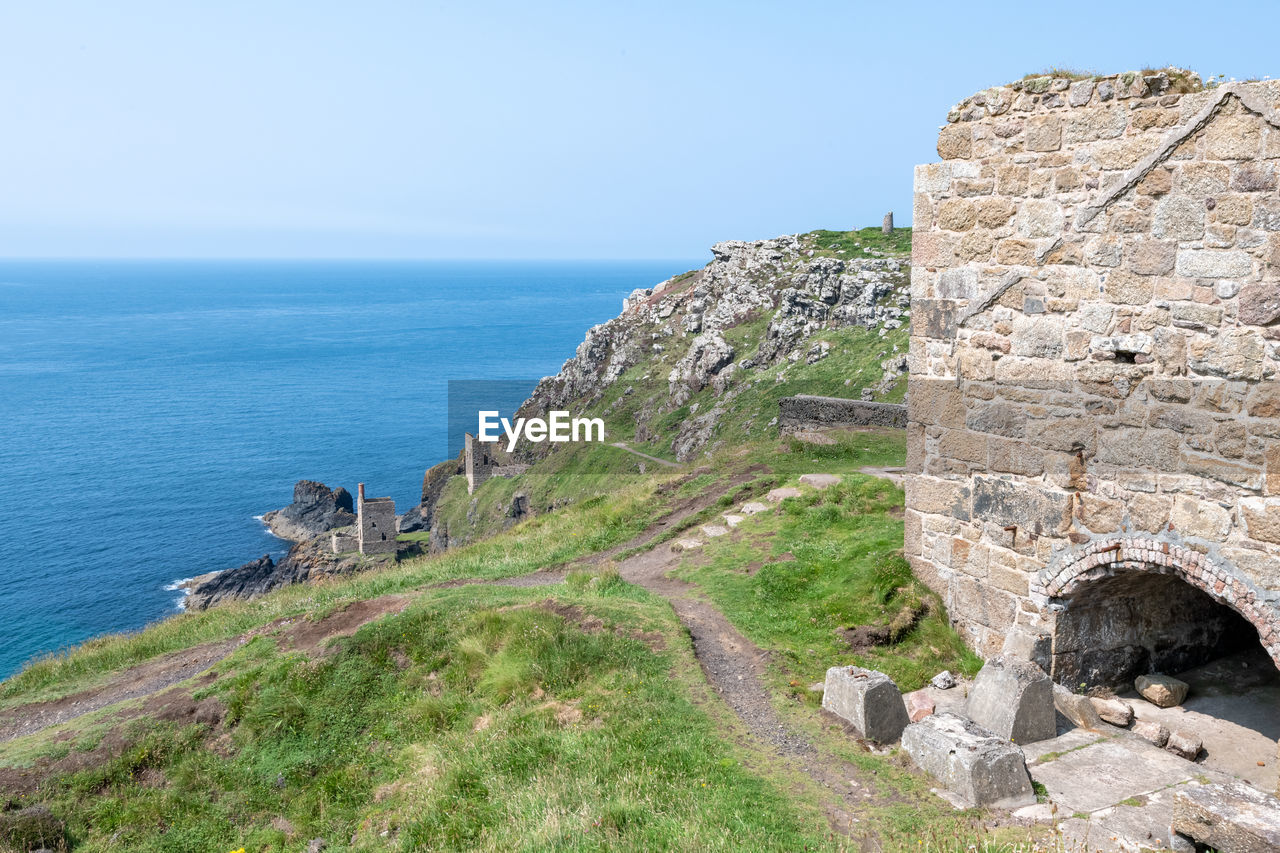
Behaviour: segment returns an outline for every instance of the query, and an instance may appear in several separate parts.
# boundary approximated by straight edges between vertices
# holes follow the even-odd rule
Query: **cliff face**
[[[647,380],[658,377],[666,381],[652,387],[628,380],[625,396],[640,392],[648,398],[635,410],[636,441],[663,440],[678,460],[691,459],[708,444],[720,411],[754,379],[802,361],[810,365],[829,356],[830,342],[813,340],[819,333],[856,327],[889,331],[905,324],[909,267],[904,256],[868,247],[874,238],[864,232],[816,232],[753,242],[729,241],[712,246],[713,260],[705,267],[630,294],[619,317],[593,328],[558,374],[543,380],[520,412],[525,416],[557,408],[583,412],[605,401],[616,382],[642,366]],[[715,394],[708,411],[686,420],[672,436],[659,435],[654,420],[687,404],[708,387]],[[883,367],[891,381],[905,370],[905,351]],[[525,455],[545,454],[546,445],[526,447]]]

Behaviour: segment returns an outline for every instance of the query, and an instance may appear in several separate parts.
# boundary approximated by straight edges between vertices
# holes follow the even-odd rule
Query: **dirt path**
[[[16,706],[0,712],[0,743],[35,733],[125,701],[151,697],[205,672],[255,636],[273,634],[284,647],[313,654],[321,651],[323,645],[334,638],[352,635],[363,625],[392,613],[400,613],[415,596],[400,594],[353,602],[317,621],[296,617],[279,619],[232,639],[201,645],[164,655],[125,670],[105,685],[53,700]]]
[[[0,743],[35,733],[118,703],[151,695],[202,673],[220,661],[240,644],[237,638],[217,643],[209,643],[165,655],[126,671],[105,685],[46,702],[21,705],[0,712]]]
[[[809,778],[828,794],[824,809],[833,830],[855,837],[859,835],[853,813],[865,804],[869,789],[856,781],[862,772],[852,765],[819,752],[805,736],[788,726],[776,711],[765,681],[768,655],[739,632],[717,608],[698,596],[696,586],[667,576],[679,564],[680,557],[667,543],[620,561],[618,568],[622,578],[665,598],[691,636],[695,655],[709,684],[763,746]],[[879,849],[873,838],[861,838],[863,849]]]
[[[623,442],[616,442],[611,445],[634,455],[667,467],[676,468],[681,467],[679,463],[663,459],[635,450],[631,448]]]

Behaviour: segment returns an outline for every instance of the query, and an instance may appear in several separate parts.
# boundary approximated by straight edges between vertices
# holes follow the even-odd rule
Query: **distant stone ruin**
[[[797,395],[779,400],[780,416],[779,425],[782,435],[789,435],[804,431],[837,428],[853,428],[871,426],[903,429],[907,422],[907,409],[906,405],[809,395]]]
[[[364,483],[359,483],[356,503],[357,517],[354,536],[350,531],[336,531],[332,533],[331,546],[334,553],[344,553],[357,550],[363,555],[393,553],[397,550],[397,527],[394,501],[391,497],[375,498],[366,498]]]
[[[496,456],[491,443],[478,441],[471,433],[466,433],[464,439],[464,464],[469,494],[473,494],[483,483],[492,477],[515,477],[527,471],[530,465],[519,463],[502,463]]]
[[[979,93],[954,109],[937,142],[941,162],[916,167],[909,398],[906,552],[918,576],[944,597],[951,619],[986,657],[1009,645],[1040,662],[1060,684],[1121,685],[1149,671],[1177,672],[1257,641],[1280,664],[1280,197],[1280,82],[1234,83],[1187,94],[1171,93],[1167,75],[1129,75],[1085,80],[1039,78]]]

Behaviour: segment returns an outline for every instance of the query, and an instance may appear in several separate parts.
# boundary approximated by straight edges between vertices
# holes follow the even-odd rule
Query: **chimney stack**
[[[892,211],[885,214],[882,225],[882,232],[886,235],[892,235],[894,231],[893,215]]]

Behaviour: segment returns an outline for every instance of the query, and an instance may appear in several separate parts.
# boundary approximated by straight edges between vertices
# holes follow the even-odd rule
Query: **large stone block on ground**
[[[909,722],[907,711],[898,687],[886,674],[854,666],[828,668],[826,676],[822,707],[847,721],[861,737],[881,743],[895,742]]]
[[[920,768],[934,777],[943,788],[957,795],[970,805],[1012,808],[1033,804],[1036,800],[1022,749],[952,712],[931,715],[908,726],[902,734],[902,746]]]
[[[1189,685],[1181,680],[1161,674],[1140,675],[1135,681],[1135,687],[1138,693],[1146,700],[1162,708],[1167,708],[1179,705],[1184,701],[1189,690]]]
[[[1028,743],[1056,737],[1056,720],[1052,681],[1040,667],[1031,662],[997,656],[987,662],[974,680],[966,707],[966,715],[977,724],[998,736],[1017,743]]]
[[[1102,727],[1102,722],[1089,697],[1073,693],[1062,686],[1056,684],[1052,686],[1055,709],[1079,728],[1098,731]]]
[[[1213,849],[1235,853],[1272,853],[1280,849],[1280,800],[1242,783],[1235,782],[1221,785],[1180,786],[1174,796],[1173,815],[1171,821],[1171,834]]]

